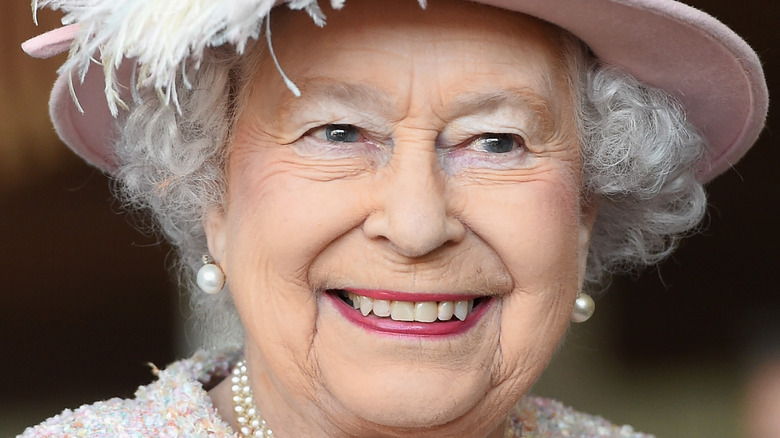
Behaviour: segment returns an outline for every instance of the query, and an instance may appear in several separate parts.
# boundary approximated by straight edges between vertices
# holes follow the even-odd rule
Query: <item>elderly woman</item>
[[[179,253],[185,280],[214,344],[226,347],[240,341],[244,348],[198,353],[159,372],[159,380],[138,390],[135,399],[102,402],[64,413],[24,432],[23,437],[66,436],[491,437],[646,436],[526,393],[549,362],[571,321],[586,321],[595,307],[583,290],[611,272],[657,262],[702,218],[706,202],[702,184],[728,168],[753,144],[763,125],[768,99],[760,65],[752,50],[714,18],[671,0],[489,1],[433,0],[429,2],[365,0],[335,1],[324,12],[314,0],[290,1],[273,9],[270,1],[91,1],[41,0],[38,5],[64,9],[68,26],[28,42],[25,49],[40,56],[71,49],[51,98],[52,116],[61,138],[84,158],[117,178],[127,205],[149,209]]]

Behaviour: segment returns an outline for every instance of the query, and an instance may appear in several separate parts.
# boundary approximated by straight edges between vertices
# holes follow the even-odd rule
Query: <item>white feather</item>
[[[71,48],[68,59],[58,71],[82,82],[93,61],[102,64],[106,84],[105,92],[110,111],[116,117],[119,107],[126,107],[120,96],[120,85],[116,83],[116,71],[122,63],[131,58],[138,68],[134,73],[135,84],[129,84],[132,96],[140,87],[153,87],[167,105],[171,103],[178,107],[175,85],[178,77],[187,87],[187,65],[198,68],[205,48],[232,44],[238,53],[243,53],[249,39],[258,39],[262,31],[263,21],[275,4],[275,0],[32,0],[34,20],[37,9],[46,7],[64,12],[63,25],[79,23],[79,32]],[[295,10],[305,10],[318,26],[325,25],[325,17],[316,0],[287,0],[288,7]],[[281,67],[276,65],[293,93],[297,88],[284,74]],[[345,0],[329,0],[334,10],[343,7]],[[425,0],[418,0],[421,7],[425,8]]]

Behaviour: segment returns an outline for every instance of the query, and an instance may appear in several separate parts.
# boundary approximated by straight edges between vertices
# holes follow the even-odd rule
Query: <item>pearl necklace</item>
[[[231,389],[233,396],[232,400],[240,434],[244,437],[267,438],[273,438],[274,434],[267,425],[265,421],[260,415],[255,405],[253,393],[249,384],[247,373],[246,361],[242,359],[237,363],[233,369],[231,379]]]

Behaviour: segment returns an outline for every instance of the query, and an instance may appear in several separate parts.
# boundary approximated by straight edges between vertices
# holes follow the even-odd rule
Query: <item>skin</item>
[[[285,72],[303,92],[298,99],[286,88],[272,62],[262,55],[235,127],[227,171],[227,205],[207,216],[206,227],[210,251],[224,270],[245,330],[245,353],[258,408],[278,437],[309,436],[503,436],[507,412],[535,381],[548,362],[568,326],[574,300],[582,285],[587,247],[595,211],[581,194],[580,158],[572,105],[553,29],[533,19],[465,2],[435,1],[423,12],[415,2],[350,1],[342,11],[328,11],[328,25],[318,29],[303,13],[274,9],[274,49]],[[324,291],[336,288],[378,289],[419,294],[444,293],[490,297],[482,317],[464,333],[445,336],[400,336],[368,330],[346,319]],[[232,424],[229,383],[224,382],[210,393],[224,419]],[[357,141],[340,142],[327,140],[330,124],[357,126]],[[499,132],[513,150],[499,153],[484,144]]]

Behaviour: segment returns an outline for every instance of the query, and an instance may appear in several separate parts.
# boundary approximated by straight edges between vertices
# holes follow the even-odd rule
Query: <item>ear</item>
[[[597,198],[591,195],[585,194],[583,198],[580,215],[580,227],[578,247],[579,249],[579,283],[581,288],[584,282],[587,265],[591,235],[598,213],[599,202]]]
[[[211,256],[224,268],[226,237],[226,222],[224,213],[221,208],[215,207],[211,207],[207,212],[203,220],[203,225],[207,241],[208,249]]]

